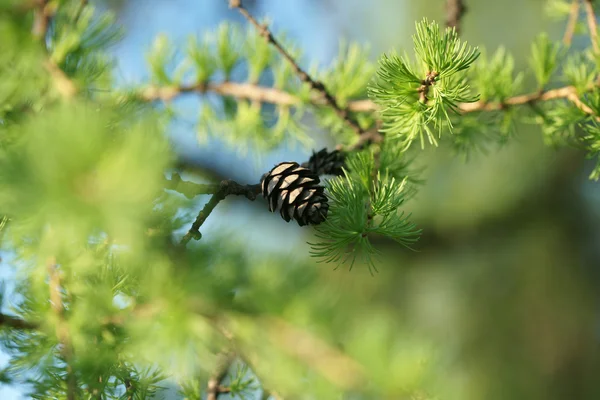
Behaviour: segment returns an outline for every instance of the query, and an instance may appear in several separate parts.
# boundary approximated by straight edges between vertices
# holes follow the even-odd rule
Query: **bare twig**
[[[185,246],[192,238],[197,240],[201,238],[199,230],[202,225],[221,200],[230,195],[242,195],[251,201],[255,200],[261,189],[260,184],[250,185],[242,185],[232,180],[224,180],[218,185],[213,186],[214,191],[213,195],[209,201],[203,208],[198,215],[189,231],[185,234],[181,241],[181,245]]]
[[[446,27],[454,27],[457,33],[460,34],[461,28],[461,20],[467,9],[466,8],[463,0],[446,0]]]
[[[49,277],[49,286],[52,309],[57,317],[56,330],[56,334],[61,346],[61,354],[66,365],[67,375],[67,400],[75,400],[77,385],[76,378],[72,366],[74,355],[69,331],[65,316],[65,311],[63,303],[61,291],[62,291],[60,274],[57,270],[56,260],[52,257],[47,261],[47,266]]]
[[[330,93],[322,82],[316,80],[303,70],[296,61],[282,46],[274,37],[272,33],[267,26],[259,23],[248,11],[243,5],[241,0],[229,0],[229,7],[233,9],[237,9],[257,30],[262,37],[269,43],[289,62],[301,81],[309,84],[312,89],[320,93],[328,105],[332,107],[336,113],[356,134],[361,135],[363,130],[350,114],[350,110],[346,107],[340,106],[335,97]]]
[[[209,92],[241,99],[245,99],[262,103],[270,103],[285,106],[290,106],[300,104],[300,99],[289,93],[281,90],[269,87],[265,87],[247,83],[225,82],[220,83],[213,83],[197,84],[168,87],[157,87],[151,86],[142,91],[138,96],[139,99],[145,101],[154,101],[159,100],[167,102],[180,95],[188,93],[198,93],[203,94]],[[319,102],[315,97],[314,102]],[[322,99],[320,103],[323,104]]]
[[[466,113],[480,111],[494,111],[501,110],[510,106],[524,105],[563,98],[573,102],[576,106],[587,114],[594,115],[594,111],[580,100],[578,95],[577,90],[574,86],[565,86],[565,87],[544,91],[520,95],[509,98],[502,102],[491,102],[479,101],[471,103],[463,103],[458,106],[462,113]],[[590,86],[589,90],[594,89]]]
[[[563,43],[568,46],[571,44],[574,33],[576,26],[577,21],[579,16],[580,0],[572,0],[572,2],[570,10],[569,17],[565,31],[563,37]]]
[[[584,7],[586,11],[588,28],[589,28],[589,33],[593,48],[595,54],[600,54],[600,49],[598,43],[598,37],[597,30],[598,30],[596,17],[593,9],[592,0],[584,0]]]

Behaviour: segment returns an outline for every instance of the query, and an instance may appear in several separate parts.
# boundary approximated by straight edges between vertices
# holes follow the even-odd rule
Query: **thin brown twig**
[[[598,30],[596,17],[593,9],[592,0],[584,0],[584,7],[586,11],[588,28],[589,28],[589,33],[593,48],[595,54],[600,54],[600,49],[598,43],[598,35],[597,30]]]
[[[229,0],[229,7],[233,9],[237,9],[257,30],[261,36],[277,50],[290,64],[300,79],[302,81],[310,85],[312,89],[321,94],[327,104],[333,108],[336,113],[356,134],[361,135],[364,131],[352,117],[350,111],[347,107],[343,107],[339,104],[334,96],[330,93],[322,82],[316,80],[301,68],[297,62],[282,46],[276,39],[267,26],[258,22],[248,11],[243,5],[241,0]]]
[[[49,283],[50,297],[52,309],[57,317],[56,328],[56,334],[61,346],[60,352],[66,365],[67,375],[67,400],[75,400],[77,385],[75,374],[72,365],[74,354],[69,331],[65,316],[65,309],[63,303],[60,273],[57,269],[56,259],[52,257],[47,261],[47,266],[49,277]]]
[[[208,83],[177,86],[158,87],[152,86],[146,88],[137,95],[137,99],[145,101],[153,101],[160,100],[166,102],[170,101],[180,95],[190,93],[197,93],[204,94],[209,92],[225,96],[229,96],[235,98],[274,104],[285,106],[292,106],[300,103],[300,99],[293,95],[285,91],[270,87],[266,87],[248,83],[225,82],[219,83]],[[314,102],[320,101],[315,97]]]
[[[572,0],[572,2],[570,10],[569,17],[565,31],[563,37],[563,43],[568,46],[571,44],[574,33],[576,26],[577,21],[579,16],[580,0]]]
[[[297,105],[302,101],[297,97],[287,92],[278,89],[243,83],[225,82],[212,84],[157,88],[159,87],[151,87],[143,91],[139,98],[145,101],[154,101],[159,100],[168,101],[182,94],[194,92],[201,93],[211,92],[240,99],[258,100],[265,103],[289,106]],[[496,111],[508,107],[564,98],[572,101],[587,113],[592,114],[592,110],[585,106],[578,98],[576,89],[572,86],[566,86],[560,88],[514,96],[501,102],[494,102],[480,101],[469,103],[460,103],[457,108],[463,113],[483,111]],[[347,108],[353,111],[369,113],[377,110],[376,104],[368,99],[350,101]],[[358,141],[362,142],[377,140],[378,133],[371,130],[363,133]],[[323,105],[322,100],[316,98],[311,100],[314,105]],[[593,90],[595,86],[587,89]]]
[[[594,115],[594,111],[580,100],[577,90],[574,86],[566,86],[560,88],[520,95],[509,98],[502,102],[491,102],[479,101],[471,103],[463,103],[459,105],[459,110],[463,113],[482,111],[497,111],[512,106],[531,104],[546,101],[559,99],[563,98],[573,102],[576,106],[587,114]],[[588,89],[591,90],[593,86]]]
[[[461,28],[461,22],[462,18],[466,12],[466,7],[463,0],[446,0],[446,27],[453,27],[459,35],[460,34]]]

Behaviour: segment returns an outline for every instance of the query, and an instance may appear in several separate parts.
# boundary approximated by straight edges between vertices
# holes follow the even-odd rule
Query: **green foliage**
[[[426,136],[429,143],[436,145],[444,126],[452,127],[450,115],[458,112],[458,103],[477,101],[478,97],[470,94],[470,87],[466,79],[465,71],[472,65],[479,55],[478,49],[469,47],[466,43],[462,43],[453,29],[447,29],[442,35],[437,23],[424,20],[416,25],[416,33],[413,38],[417,60],[416,64],[411,63],[407,55],[400,57],[394,54],[383,56],[380,60],[377,79],[369,88],[370,97],[380,105],[383,124],[382,130],[392,139],[400,140],[406,149],[418,138],[423,148]],[[437,135],[432,129],[437,127]]]
[[[30,33],[21,31],[18,25],[25,22],[9,18],[0,15],[0,37],[2,37],[3,49],[0,53],[0,69],[3,78],[0,82],[0,132],[5,132],[4,127],[9,123],[22,116],[24,110],[30,108],[37,109],[43,106],[45,98],[42,94],[47,88],[50,83],[46,73],[41,66],[43,59],[43,54],[40,48],[31,42]],[[4,133],[0,139],[0,147],[9,139]]]
[[[416,242],[421,233],[403,212],[397,213],[405,200],[407,177],[399,182],[387,172],[382,175],[380,171],[375,171],[373,154],[369,152],[361,152],[349,157],[346,162],[348,169],[343,176],[334,178],[327,182],[327,193],[331,203],[327,220],[316,228],[318,241],[311,244],[312,254],[327,263],[332,262],[338,265],[349,263],[351,270],[357,258],[361,259],[373,270],[377,271],[373,258],[377,252],[370,242],[369,235],[383,235],[407,247]],[[392,173],[402,171],[402,166],[397,164]]]
[[[479,94],[481,101],[497,101],[501,102],[516,94],[521,90],[523,83],[523,74],[522,72],[515,75],[514,69],[515,65],[514,58],[507,52],[505,48],[500,47],[495,53],[488,58],[485,50],[481,50],[481,56],[470,71],[470,80],[474,89]]]
[[[583,137],[583,141],[587,144],[588,152],[588,158],[595,159],[595,165],[590,175],[590,179],[597,181],[600,179],[600,126],[597,121],[593,120],[591,123],[585,124],[582,126],[586,134]]]
[[[530,64],[537,82],[539,89],[542,89],[547,85],[560,62],[563,54],[560,43],[551,42],[546,33],[544,33],[539,35],[535,42],[532,44]]]
[[[369,47],[340,41],[338,55],[326,69],[315,74],[326,86],[330,92],[334,93],[339,104],[343,107],[348,105],[349,101],[365,98],[367,85],[375,75],[375,65],[369,61]],[[321,107],[314,109],[319,124],[324,128],[330,131],[337,141],[348,143],[354,141],[356,137],[355,132],[351,130],[345,122],[330,108]],[[372,115],[365,113],[354,114],[361,128],[366,130],[372,128],[375,123],[375,119]]]
[[[436,144],[445,131],[450,146],[466,155],[508,142],[519,123],[532,121],[541,127],[547,145],[581,147],[596,163],[590,178],[600,180],[600,92],[596,87],[600,58],[589,51],[565,53],[561,46],[542,34],[532,46],[531,69],[539,92],[524,95],[525,73],[515,71],[515,59],[502,47],[492,54],[467,46],[452,28],[442,32],[437,23],[425,20],[415,25],[414,57],[382,54],[377,70],[369,60],[369,47],[341,41],[337,57],[328,66],[307,68],[366,133],[385,133],[359,150],[351,146],[361,139],[324,100],[323,94],[300,80],[293,66],[251,26],[246,30],[227,22],[205,36],[192,36],[181,46],[160,35],[147,53],[150,81],[125,90],[111,86],[112,61],[106,50],[122,36],[113,16],[77,0],[49,1],[46,11],[51,22],[41,41],[30,34],[35,11],[12,0],[0,2],[0,206],[0,245],[16,273],[13,297],[0,290],[3,308],[16,319],[3,317],[0,342],[11,357],[8,367],[0,371],[0,382],[25,385],[30,398],[79,398],[134,399],[159,398],[175,385],[180,397],[201,400],[224,350],[235,351],[235,359],[221,383],[232,398],[253,398],[261,392],[281,392],[284,398],[444,398],[456,354],[446,354],[419,330],[420,310],[391,320],[390,308],[401,308],[377,292],[384,284],[393,294],[431,290],[405,281],[405,267],[389,282],[330,273],[332,269],[364,262],[372,274],[382,262],[374,242],[383,238],[409,249],[415,248],[421,233],[404,206],[424,184],[414,160],[422,153],[410,146],[416,140]],[[202,95],[197,123],[200,140],[217,138],[238,151],[266,151],[291,142],[309,146],[312,138],[303,122],[309,120],[332,135],[347,156],[344,174],[325,181],[330,208],[326,221],[316,227],[309,254],[335,268],[318,268],[300,254],[301,244],[287,245],[288,255],[240,250],[236,232],[207,235],[199,242],[183,246],[174,242],[190,225],[211,190],[199,189],[197,199],[186,199],[164,177],[176,161],[164,129],[166,120],[181,115],[176,102],[156,111],[149,103],[191,94]],[[278,40],[302,67],[301,50],[278,34]],[[554,1],[552,11],[564,16],[567,3]],[[573,86],[542,98],[558,82]],[[63,93],[59,86],[72,82],[76,93]]]
[[[81,84],[88,85],[92,84],[97,88],[102,81],[103,86],[109,87],[108,76],[112,61],[104,52],[107,47],[117,42],[122,37],[122,32],[116,23],[113,15],[109,13],[103,13],[99,14],[94,11],[94,7],[88,6],[80,10],[80,6],[74,2],[68,2],[69,6],[59,7],[54,19],[53,29],[49,39],[52,44],[50,58],[53,62],[60,66],[67,75],[76,78]]]

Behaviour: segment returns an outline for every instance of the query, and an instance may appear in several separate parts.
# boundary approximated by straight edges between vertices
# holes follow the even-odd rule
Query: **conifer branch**
[[[215,370],[211,376],[208,381],[207,388],[207,395],[206,400],[217,400],[219,394],[229,393],[231,389],[220,384],[227,375],[232,362],[233,362],[233,355],[229,353],[225,353],[220,355],[219,359],[215,368]]]
[[[573,37],[577,22],[579,14],[580,0],[572,0],[571,6],[569,14],[569,18],[567,24],[563,37],[563,43],[568,46],[570,46]]]
[[[454,27],[457,33],[460,34],[461,28],[461,21],[467,9],[465,5],[463,0],[446,0],[446,27]]]
[[[229,0],[229,7],[233,9],[237,9],[257,30],[262,37],[269,43],[289,62],[301,81],[308,84],[314,91],[319,92],[327,104],[333,108],[336,113],[357,135],[361,135],[364,131],[352,117],[348,108],[340,106],[335,97],[331,94],[323,83],[314,79],[300,67],[296,60],[288,53],[276,39],[267,26],[258,22],[248,11],[243,5],[241,0]]]
[[[164,102],[168,102],[178,96],[189,93],[197,93],[202,94],[209,93],[213,93],[234,98],[273,104],[284,106],[291,106],[299,104],[302,101],[297,97],[285,91],[270,87],[265,87],[248,83],[240,83],[227,81],[219,83],[200,83],[188,85],[164,87],[151,86],[140,92],[137,96],[138,99],[144,101],[153,101],[160,100]],[[319,99],[315,98],[314,102],[319,103]],[[322,99],[320,103],[323,104]]]
[[[43,44],[44,49],[48,50],[46,46],[46,38],[51,20],[56,12],[55,8],[52,8],[49,0],[36,0],[36,5],[34,9],[34,19],[32,31],[33,35]],[[74,83],[55,62],[49,57],[44,63],[44,67],[48,71],[57,90],[65,99],[70,99],[79,91]]]
[[[564,87],[542,91],[537,91],[508,98],[501,102],[492,102],[480,100],[475,102],[458,104],[458,110],[463,114],[474,112],[497,111],[513,106],[526,105],[547,101],[561,99],[566,99],[574,103],[576,106],[587,114],[594,115],[594,111],[580,100],[577,90],[574,86],[564,86]],[[353,102],[352,107],[357,111],[364,112],[375,111],[377,108],[376,104],[370,100],[361,100]],[[591,91],[598,87],[595,84],[587,88],[587,91]]]
[[[38,325],[29,322],[19,318],[0,313],[0,327],[2,326],[14,329],[27,330],[33,330],[38,328]]]
[[[49,277],[49,282],[50,298],[52,309],[57,318],[56,327],[56,334],[61,346],[60,352],[66,365],[67,375],[67,400],[75,400],[77,385],[76,379],[72,364],[74,356],[69,330],[65,316],[65,311],[62,298],[62,291],[60,275],[57,269],[56,259],[52,257],[47,261],[47,266]]]
[[[587,114],[594,115],[594,111],[580,100],[577,90],[574,86],[566,86],[560,88],[520,95],[509,98],[502,102],[493,102],[479,101],[472,103],[463,103],[459,105],[459,109],[462,113],[466,113],[482,111],[496,111],[504,109],[511,106],[524,105],[529,105],[541,102],[559,99],[566,99],[574,103],[576,106]],[[588,88],[588,90],[592,90],[595,86]]]
[[[75,22],[79,21],[80,18],[84,10],[87,6],[89,2],[88,0],[80,0],[79,5],[75,13],[74,20]]]
[[[291,106],[301,103],[300,99],[292,94],[278,89],[245,83],[223,82],[223,83],[174,87],[149,87],[142,92],[139,98],[145,101],[154,101],[159,100],[168,101],[180,95],[194,92],[202,94],[209,92],[241,99],[254,100],[264,103],[286,106]],[[593,111],[579,100],[575,89],[572,85],[559,88],[514,96],[501,102],[478,101],[469,103],[459,103],[458,108],[463,114],[484,111],[497,111],[512,106],[522,105],[564,98],[573,102],[586,113],[593,115]],[[379,108],[371,99],[362,99],[348,102],[348,109],[354,112],[373,113]],[[353,149],[362,148],[368,142],[378,142],[382,140],[380,133],[375,130],[367,130],[360,135],[358,143]],[[313,105],[324,105],[323,100],[315,97],[311,101]],[[588,88],[590,92],[596,86]]]
[[[187,85],[175,86],[150,86],[141,91],[134,96],[137,100],[149,102],[158,101],[169,102],[179,96],[191,93],[203,94],[212,93],[237,99],[254,101],[265,104],[271,104],[281,106],[295,106],[301,104],[302,100],[298,97],[286,91],[271,87],[262,86],[255,84],[226,81],[218,83],[196,83]],[[372,112],[375,110],[374,105],[369,99],[357,100],[348,102],[347,109],[352,112]],[[311,96],[310,103],[316,106],[328,105],[321,95]]]
[[[192,238],[199,240],[201,237],[199,230],[202,225],[218,204],[226,197],[230,195],[242,195],[251,201],[255,200],[261,189],[260,184],[250,185],[242,185],[232,180],[225,180],[216,185],[206,186],[207,190],[214,190],[213,195],[209,201],[199,213],[189,231],[184,236],[181,241],[181,245],[185,246]],[[187,189],[183,189],[188,193]]]
[[[593,49],[595,54],[600,54],[600,49],[598,43],[598,35],[597,30],[598,30],[596,17],[593,9],[592,0],[584,0],[584,7],[586,12],[587,18],[587,22],[589,30],[590,38],[592,43]]]
[[[50,8],[48,0],[35,0],[34,15],[34,19],[33,24],[32,33],[35,37],[41,41],[44,41],[49,28],[50,23],[53,13]]]
[[[69,99],[76,95],[78,91],[77,87],[74,83],[64,72],[58,65],[49,59],[43,64],[50,74],[52,78],[54,85],[56,89],[65,99]]]

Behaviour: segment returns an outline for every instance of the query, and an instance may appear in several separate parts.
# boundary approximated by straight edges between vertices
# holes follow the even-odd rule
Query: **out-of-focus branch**
[[[69,99],[76,95],[78,91],[78,89],[74,83],[64,72],[60,67],[50,60],[45,61],[45,67],[49,72],[53,82],[56,89],[65,99]]]
[[[446,0],[446,27],[454,27],[457,33],[460,34],[462,17],[463,17],[467,10],[463,0]]]
[[[229,353],[224,353],[219,356],[215,370],[211,376],[208,381],[207,388],[207,395],[206,400],[217,400],[219,394],[231,392],[229,388],[221,385],[221,383],[225,378],[232,363],[234,359],[233,354]]]
[[[580,0],[572,0],[572,2],[570,10],[569,17],[565,31],[563,37],[563,43],[568,46],[571,44],[575,29],[579,14],[580,4]]]
[[[34,18],[32,30],[32,34],[38,39],[42,41],[44,40],[48,31],[50,22],[54,12],[50,8],[48,0],[36,0],[34,8]]]
[[[24,320],[19,318],[0,313],[0,327],[8,327],[13,329],[30,330],[37,329],[38,325]]]
[[[593,48],[595,54],[600,54],[600,49],[598,43],[598,35],[597,30],[598,30],[596,17],[593,9],[592,0],[584,0],[584,7],[586,11],[588,28],[589,28],[589,33]]]
[[[145,89],[137,95],[137,98],[144,101],[154,101],[159,100],[167,102],[178,96],[189,93],[198,93],[200,94],[211,93],[264,103],[270,103],[285,106],[290,106],[300,104],[300,99],[289,93],[278,89],[256,85],[248,83],[224,82],[220,83],[206,83],[177,86],[159,87],[152,86]],[[319,102],[316,98],[314,102]]]
[[[80,0],[79,6],[76,12],[74,17],[74,21],[77,22],[81,16],[82,13],[86,6],[88,5],[89,1],[87,0]]]
[[[300,79],[302,81],[310,85],[312,89],[320,94],[327,104],[333,108],[338,116],[355,132],[359,135],[363,134],[363,129],[359,125],[352,117],[348,108],[340,106],[335,97],[328,90],[322,82],[316,80],[301,68],[297,62],[283,47],[275,38],[267,26],[259,23],[248,11],[243,5],[241,0],[229,0],[229,4],[230,8],[236,9],[256,28],[260,35],[278,51],[290,64]]]
[[[46,38],[51,21],[56,12],[56,5],[54,5],[47,0],[35,0],[34,11],[34,18],[32,32],[35,38],[42,42],[43,47],[47,50],[46,45]],[[44,63],[44,66],[50,75],[57,90],[65,99],[71,99],[78,91],[77,87],[74,82],[70,79],[58,65],[48,57]],[[87,3],[87,1],[82,1],[81,5],[82,9]]]
[[[56,334],[61,346],[60,352],[66,365],[67,375],[67,400],[75,400],[76,396],[77,386],[76,378],[72,366],[74,356],[71,338],[65,316],[65,310],[62,297],[61,278],[57,266],[55,258],[51,257],[47,262],[47,266],[49,278],[49,283],[50,299],[53,311],[57,317],[56,328]]]

